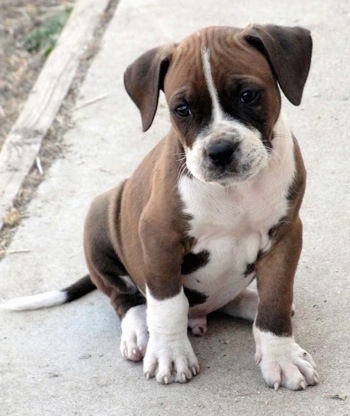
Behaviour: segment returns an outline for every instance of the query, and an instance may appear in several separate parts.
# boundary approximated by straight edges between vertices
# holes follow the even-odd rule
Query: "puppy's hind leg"
[[[127,276],[121,276],[116,273],[112,276],[111,274],[104,274],[102,279],[100,274],[97,280],[96,268],[94,274],[94,279],[98,288],[108,296],[115,311],[121,323],[121,328],[122,332],[120,346],[121,354],[126,358],[133,361],[141,361],[145,354],[148,341],[148,335],[146,319],[146,301],[144,296],[139,291],[136,286],[130,286],[131,279]]]
[[[103,262],[88,263],[92,278],[97,287],[110,298],[111,303],[117,315],[121,322],[121,327],[122,333],[121,337],[120,350],[123,356],[128,359],[134,361],[141,361],[145,353],[148,341],[148,336],[146,320],[146,311],[145,298],[127,274],[115,253]]]
[[[116,248],[118,238],[114,236],[115,218],[109,214],[118,212],[118,203],[123,185],[122,185],[95,198],[91,205],[85,224],[84,250],[91,278],[96,287],[108,296],[121,322],[122,335],[120,349],[123,356],[133,361],[141,361],[146,351],[148,339],[145,299],[129,275],[118,255]]]
[[[204,316],[203,317],[195,318],[190,318],[188,321],[188,326],[191,330],[192,335],[197,336],[202,336],[206,334],[207,330],[207,318],[208,317]]]
[[[233,317],[237,317],[246,320],[250,322],[254,322],[256,316],[259,300],[257,291],[254,289],[246,288],[235,298],[220,309],[220,313],[221,312]],[[292,303],[291,316],[294,316],[295,312],[295,307]]]
[[[96,264],[89,264],[89,268],[97,287],[110,298],[111,303],[121,323],[121,328],[122,332],[120,346],[120,350],[123,356],[128,359],[134,361],[141,361],[145,354],[148,341],[148,335],[146,319],[146,302],[145,298],[123,269],[123,267],[115,253],[111,262],[106,261]]]
[[[221,308],[220,311],[230,316],[244,319],[253,322],[256,316],[258,304],[258,295],[256,290],[248,288],[246,288],[234,299]]]
[[[134,295],[120,294],[115,293],[111,295],[111,302],[115,309],[121,321],[121,328],[122,332],[120,346],[121,355],[131,361],[141,361],[145,354],[148,341],[148,334],[146,318],[146,309],[145,298],[139,292]]]

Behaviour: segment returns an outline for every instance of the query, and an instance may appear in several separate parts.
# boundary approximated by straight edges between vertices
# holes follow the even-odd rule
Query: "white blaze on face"
[[[216,124],[224,120],[224,115],[219,102],[218,93],[215,87],[214,82],[212,75],[210,63],[210,54],[208,50],[202,50],[202,60],[204,73],[206,82],[212,103],[212,124]]]
[[[191,148],[185,149],[188,168],[195,178],[205,182],[216,182],[220,184],[226,185],[243,182],[261,169],[267,162],[268,158],[268,154],[266,149],[262,142],[260,132],[253,128],[247,126],[224,112],[220,104],[218,93],[214,81],[210,61],[210,54],[208,50],[202,50],[202,60],[203,70],[212,105],[212,115],[209,125],[199,133]],[[238,147],[239,153],[239,158],[236,162],[238,169],[241,167],[241,172],[237,173],[231,173],[229,167],[227,172],[221,173],[219,179],[214,167],[210,162],[206,153],[207,146],[224,137],[227,140],[231,140],[234,145]]]

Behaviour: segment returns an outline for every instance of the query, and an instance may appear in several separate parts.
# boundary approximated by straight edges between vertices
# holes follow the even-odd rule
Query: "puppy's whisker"
[[[175,192],[177,188],[177,186],[182,176],[186,175],[185,174],[186,168],[187,170],[186,162],[185,158],[183,158],[178,171],[177,176],[177,180],[175,185],[173,189]]]
[[[180,157],[176,158],[176,161],[181,162],[187,161],[186,160],[185,156],[182,157]]]
[[[179,152],[181,153],[175,153],[174,156],[176,159],[176,161],[181,162],[186,160],[186,156],[184,152]]]
[[[187,167],[185,161],[184,161],[180,169],[178,179],[180,179],[185,173]]]

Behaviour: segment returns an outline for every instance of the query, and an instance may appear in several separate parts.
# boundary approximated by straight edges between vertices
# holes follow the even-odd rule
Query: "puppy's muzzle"
[[[267,151],[263,144],[259,133],[243,125],[233,121],[226,121],[221,125],[216,127],[210,131],[205,131],[198,137],[193,146],[186,154],[187,166],[193,176],[205,182],[216,182],[224,186],[236,183],[240,183],[246,180],[253,175],[266,164],[268,157]]]

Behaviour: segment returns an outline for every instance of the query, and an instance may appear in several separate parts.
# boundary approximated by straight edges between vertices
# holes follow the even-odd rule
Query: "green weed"
[[[61,31],[67,21],[70,14],[72,10],[72,7],[69,7],[64,10],[59,12],[49,19],[40,27],[32,30],[26,37],[24,44],[26,50],[31,53],[41,52],[44,56],[48,56],[54,47]]]

